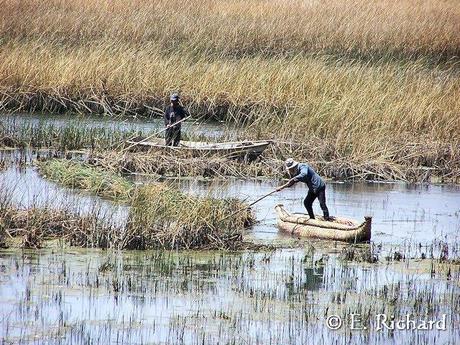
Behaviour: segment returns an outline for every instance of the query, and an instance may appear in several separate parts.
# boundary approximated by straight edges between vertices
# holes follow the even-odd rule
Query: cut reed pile
[[[268,153],[256,161],[248,162],[232,159],[225,158],[215,154],[203,153],[202,154],[194,153],[193,156],[186,152],[169,153],[164,152],[153,151],[149,152],[127,152],[121,153],[117,151],[96,152],[89,158],[89,162],[106,170],[115,171],[121,173],[131,173],[152,174],[167,177],[184,177],[191,176],[214,177],[229,177],[227,176],[246,178],[269,177],[281,177],[283,173],[283,162],[278,158]]]
[[[40,171],[52,180],[73,188],[83,189],[116,200],[126,201],[130,207],[128,219],[124,227],[115,228],[106,226],[96,232],[98,235],[95,240],[92,233],[85,230],[78,231],[79,235],[90,237],[89,243],[98,243],[110,247],[122,249],[146,249],[151,248],[184,249],[210,248],[235,249],[245,245],[243,241],[243,230],[255,221],[252,211],[248,209],[245,203],[233,198],[222,199],[188,196],[176,189],[160,183],[136,187],[124,178],[81,163],[55,159],[40,163]],[[78,237],[79,242],[73,237],[75,243],[83,243],[83,238]],[[43,210],[31,210],[32,215]],[[44,211],[45,216],[53,213]],[[46,228],[46,222],[41,227]],[[68,218],[74,219],[75,215]]]

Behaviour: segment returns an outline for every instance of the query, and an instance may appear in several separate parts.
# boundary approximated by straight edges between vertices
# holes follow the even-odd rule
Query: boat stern
[[[370,216],[365,216],[364,229],[363,241],[370,241],[371,237],[371,233],[372,217]]]

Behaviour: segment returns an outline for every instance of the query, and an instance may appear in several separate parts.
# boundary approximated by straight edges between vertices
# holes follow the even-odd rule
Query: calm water
[[[455,265],[450,269],[434,266],[432,260],[386,261],[382,256],[379,264],[351,263],[341,259],[342,246],[326,241],[301,241],[279,233],[275,224],[274,206],[282,202],[290,212],[303,212],[302,200],[306,193],[306,186],[299,184],[263,200],[254,207],[258,223],[247,231],[246,239],[266,243],[276,243],[285,247],[273,251],[224,253],[220,252],[200,252],[134,251],[116,252],[88,249],[61,248],[37,250],[0,249],[0,339],[7,344],[111,344],[424,344],[460,344],[460,275]],[[373,246],[382,245],[384,251],[400,250],[409,256],[419,257],[420,251],[429,254],[428,246],[441,242],[449,244],[449,257],[459,257],[460,213],[460,186],[434,186],[381,183],[327,183],[327,200],[331,214],[360,219],[367,215],[373,216]],[[0,172],[0,188],[11,190],[16,203],[24,207],[47,205],[56,207],[65,205],[83,213],[95,207],[101,208],[112,219],[122,223],[126,218],[129,208],[55,185],[41,178],[34,167],[18,168],[14,166]],[[233,196],[251,202],[274,189],[278,181],[201,181],[196,179],[166,180],[188,193],[220,197]],[[380,314],[402,320],[407,316],[415,320],[446,320],[446,330],[378,330],[377,318]],[[336,331],[327,327],[327,319],[338,315],[344,322]],[[350,330],[350,314],[357,314],[361,320],[357,329]],[[136,183],[148,183],[150,178],[135,176]],[[315,202],[315,211],[320,212],[319,206]],[[425,247],[417,250],[419,242]]]
[[[405,241],[428,242],[436,239],[459,244],[460,228],[460,186],[410,185],[399,183],[361,183],[328,183],[326,191],[328,207],[331,215],[338,215],[363,220],[364,216],[369,215],[373,217],[373,230],[372,239],[376,242],[398,244]],[[253,236],[257,238],[276,238],[279,234],[274,226],[276,218],[273,208],[276,204],[283,204],[291,212],[306,212],[303,205],[303,200],[307,193],[306,185],[300,183],[292,187],[270,196],[254,206],[257,213],[257,219],[261,221],[253,230]],[[233,180],[227,183],[217,182],[203,182],[191,180],[178,181],[183,190],[192,193],[206,194],[209,190],[216,196],[234,196],[251,202],[270,192],[277,186],[277,181],[255,181]],[[315,213],[322,214],[317,201],[313,204]]]
[[[107,344],[112,343],[137,344],[331,344],[425,344],[432,343],[455,344],[460,341],[459,326],[460,289],[457,284],[422,273],[413,274],[408,267],[401,268],[398,264],[365,266],[350,265],[308,247],[301,250],[279,250],[270,253],[166,252],[139,252],[109,253],[98,250],[80,250],[0,251],[0,339],[13,343]],[[393,315],[399,319],[407,315],[419,319],[441,320],[446,314],[446,329],[429,331],[379,330],[375,315]],[[327,326],[327,318],[333,314],[346,320],[339,330],[330,330]],[[361,314],[360,330],[350,330],[349,313]]]

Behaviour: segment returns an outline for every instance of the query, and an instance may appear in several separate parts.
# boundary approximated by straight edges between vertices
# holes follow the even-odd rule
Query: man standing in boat
[[[277,188],[277,192],[285,188],[300,182],[307,184],[308,188],[308,193],[304,201],[304,205],[311,219],[315,218],[312,205],[315,199],[318,198],[325,220],[331,220],[326,203],[326,198],[325,191],[326,185],[319,175],[314,170],[314,169],[307,164],[297,162],[291,158],[288,158],[285,163],[286,168],[291,178],[287,183]]]
[[[181,137],[181,120],[185,119],[188,114],[184,107],[180,104],[179,97],[178,93],[172,93],[170,97],[170,105],[165,109],[164,116],[164,123],[166,128],[165,135],[165,140],[166,146],[179,146],[180,141]]]

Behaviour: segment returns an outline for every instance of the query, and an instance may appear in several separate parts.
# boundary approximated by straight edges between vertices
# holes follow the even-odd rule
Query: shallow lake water
[[[460,186],[448,185],[411,185],[400,183],[376,183],[370,182],[348,183],[328,182],[326,190],[328,208],[331,214],[362,220],[368,215],[372,217],[372,240],[376,243],[403,246],[408,243],[425,245],[434,241],[441,241],[451,244],[460,244]],[[109,211],[114,210],[122,222],[127,213],[127,206],[117,205],[85,193],[75,192],[42,178],[35,167],[19,169],[13,166],[0,173],[0,184],[12,188],[15,201],[23,207],[34,205],[50,205],[57,208],[65,203],[81,210],[97,205]],[[250,239],[265,242],[286,240],[292,238],[279,232],[276,226],[275,205],[282,203],[289,212],[305,212],[303,201],[308,188],[301,183],[268,197],[253,206],[258,221],[245,235]],[[269,180],[264,181],[231,179],[227,180],[203,180],[188,178],[179,180],[169,179],[164,182],[177,186],[186,193],[197,195],[210,195],[216,197],[234,197],[251,202],[272,191],[280,182]],[[133,176],[134,183],[151,183],[153,179],[145,176]],[[318,202],[314,201],[314,213],[322,214]]]
[[[304,212],[302,202],[307,188],[301,184],[272,195],[254,206],[258,222],[245,235],[244,239],[267,244],[274,243],[281,247],[273,250],[234,252],[109,251],[58,247],[39,250],[0,249],[0,337],[3,343],[108,344],[363,344],[460,344],[460,272],[433,266],[433,259],[420,260],[420,253],[436,255],[439,242],[448,245],[450,258],[459,258],[460,212],[460,186],[410,185],[398,183],[346,183],[328,182],[327,201],[331,214],[361,219],[367,214],[373,217],[372,245],[362,245],[363,249],[381,246],[383,252],[402,251],[408,259],[400,261],[388,261],[383,258],[376,264],[344,261],[340,254],[347,246],[331,242],[300,240],[278,232],[273,207],[282,202],[290,212]],[[15,202],[23,207],[35,205],[68,206],[83,213],[94,207],[100,208],[116,221],[123,222],[128,212],[128,207],[63,188],[40,177],[35,167],[26,164],[23,168],[12,166],[0,172],[0,187],[11,189]],[[188,193],[221,197],[233,196],[251,202],[273,190],[280,181],[183,179],[165,181]],[[409,319],[419,323],[423,320],[445,321],[445,329],[418,330],[388,329],[380,323],[382,316],[399,320]],[[331,316],[337,316],[342,322],[338,329],[331,329]],[[149,183],[153,178],[133,175],[135,183]],[[359,321],[351,323],[352,313]],[[315,212],[321,211],[316,201]]]
[[[433,278],[427,273],[414,272],[404,265],[394,264],[367,266],[353,264],[349,265],[307,246],[303,249],[291,249],[254,253],[183,252],[179,253],[158,251],[111,253],[98,250],[78,250],[0,251],[0,337],[8,343],[106,344],[111,343],[136,344],[345,344],[424,344],[431,343],[456,344],[460,340],[459,327],[459,285],[444,279]],[[379,323],[380,314],[404,320],[407,314],[412,320],[445,320],[445,327],[431,330],[388,330]],[[327,328],[332,316],[342,317],[343,323],[339,329]],[[360,320],[351,324],[350,314]]]

